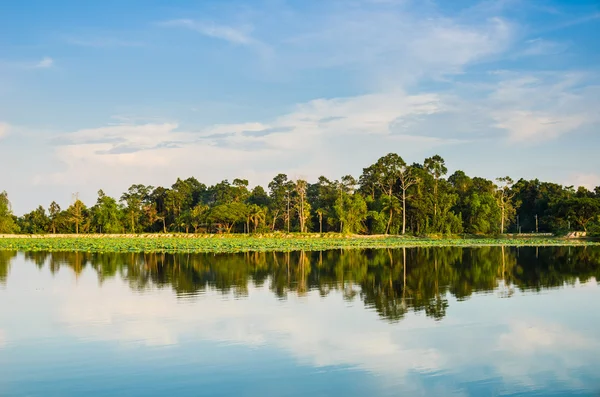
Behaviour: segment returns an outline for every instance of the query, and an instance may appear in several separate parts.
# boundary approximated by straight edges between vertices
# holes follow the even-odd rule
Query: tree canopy
[[[275,176],[266,189],[261,186],[251,187],[247,179],[224,180],[209,187],[194,178],[178,179],[169,187],[134,184],[116,200],[100,190],[95,204],[88,208],[75,193],[72,203],[63,210],[54,200],[46,209],[42,206],[20,217],[13,215],[7,192],[0,193],[0,233],[155,233],[159,232],[204,233],[305,232],[325,232],[380,234],[494,234],[524,232],[564,233],[577,230],[600,235],[600,186],[591,191],[583,187],[563,186],[555,183],[521,179],[515,182],[507,176],[491,180],[475,176],[471,177],[459,169],[450,175],[445,161],[439,154],[409,166],[399,154],[389,153],[364,169],[359,179],[347,174],[336,181],[323,176],[313,183],[302,179],[292,180],[282,173]]]

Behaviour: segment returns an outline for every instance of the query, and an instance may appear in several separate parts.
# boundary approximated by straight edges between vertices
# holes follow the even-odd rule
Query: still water
[[[278,253],[169,255],[0,252],[0,396],[345,396],[448,395],[471,396],[520,395],[600,395],[600,252],[599,248],[452,248]]]

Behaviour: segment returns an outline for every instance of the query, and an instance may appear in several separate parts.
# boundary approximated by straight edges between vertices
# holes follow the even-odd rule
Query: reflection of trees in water
[[[100,284],[117,276],[126,281],[132,290],[141,291],[153,288],[172,288],[179,296],[200,294],[209,288],[240,297],[248,296],[249,280],[259,287],[269,281],[270,288],[277,297],[285,299],[291,292],[302,296],[310,290],[318,290],[323,297],[333,290],[340,291],[346,300],[361,299],[367,307],[372,308],[388,321],[399,321],[409,311],[424,311],[426,315],[438,320],[444,318],[448,305],[448,296],[452,295],[459,300],[467,299],[476,291],[494,291],[500,284],[499,294],[504,297],[510,297],[516,288],[538,291],[542,289],[574,284],[578,280],[585,282],[594,277],[600,281],[600,249],[591,247],[516,248],[502,247],[461,248],[457,247],[437,247],[390,250],[338,250],[318,252],[256,252],[239,254],[153,254],[79,253],[75,252],[51,253],[30,252],[25,254],[25,258],[40,267],[47,265],[54,275],[61,267],[69,267],[78,275],[88,266],[97,273]],[[9,266],[16,252],[0,252],[0,282],[6,282]]]
[[[5,285],[7,281],[8,275],[10,271],[10,267],[12,260],[17,254],[16,252],[12,251],[0,251],[0,285]]]

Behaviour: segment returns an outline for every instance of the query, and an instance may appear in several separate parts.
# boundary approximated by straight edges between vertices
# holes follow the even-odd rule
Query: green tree
[[[236,223],[246,221],[248,210],[247,204],[236,202],[234,203],[218,205],[211,209],[209,216],[209,220],[212,222],[222,226],[227,233],[230,233]]]
[[[49,216],[51,223],[51,225],[52,233],[55,234],[57,229],[57,220],[61,211],[61,209],[59,205],[54,201],[53,200],[49,207]]]
[[[433,176],[435,182],[433,194],[434,198],[434,212],[433,214],[434,218],[434,222],[437,216],[438,202],[438,191],[439,179],[447,173],[447,168],[446,168],[444,159],[440,155],[435,155],[435,156],[425,159],[424,163],[424,167],[427,172]]]
[[[209,209],[208,205],[201,204],[197,204],[191,211],[190,215],[191,223],[194,228],[194,233],[198,233],[198,230],[201,224],[204,222]]]
[[[42,234],[47,232],[49,228],[51,222],[46,213],[45,209],[40,205],[37,209],[31,212],[20,217],[18,221],[20,230],[22,232],[30,234]]]
[[[131,233],[136,233],[136,227],[143,212],[143,206],[148,200],[153,187],[140,184],[135,184],[129,187],[127,192],[122,195],[120,200],[126,204],[126,210],[129,220],[131,229]],[[174,204],[180,206],[180,202]]]
[[[0,195],[0,233],[4,233],[7,234],[12,233],[16,233],[19,231],[18,226],[14,218],[10,201],[9,201],[7,192],[3,191]]]
[[[367,216],[367,205],[364,199],[360,193],[350,194],[344,192],[338,199],[334,207],[337,215],[341,222],[341,232],[349,234],[358,233],[362,232],[364,229],[364,222]]]
[[[80,226],[85,223],[86,217],[86,211],[87,209],[84,203],[79,199],[77,194],[75,194],[75,200],[67,210],[68,221],[74,226],[76,234],[79,234]]]
[[[99,190],[96,205],[91,209],[94,227],[98,233],[118,233],[122,232],[123,227],[121,223],[121,210],[116,200],[111,197],[106,195],[103,190]]]

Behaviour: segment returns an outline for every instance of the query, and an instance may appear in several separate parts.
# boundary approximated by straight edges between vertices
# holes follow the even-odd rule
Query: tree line
[[[89,207],[75,195],[70,207],[63,209],[54,201],[46,208],[42,206],[20,217],[13,215],[7,192],[0,193],[0,233],[40,234],[45,233],[207,233],[334,232],[350,234],[455,234],[550,233],[561,234],[572,230],[585,231],[592,235],[600,235],[600,186],[591,191],[583,187],[565,186],[554,183],[521,179],[515,182],[509,177],[498,178],[494,181],[479,177],[470,177],[460,170],[449,175],[444,159],[438,155],[425,159],[423,163],[408,164],[397,154],[391,152],[365,168],[358,179],[350,175],[334,181],[322,176],[313,184],[301,179],[293,180],[284,174],[277,174],[265,189],[261,185],[250,189],[248,179],[225,180],[209,187],[195,178],[179,179],[170,187],[157,187],[134,184],[118,198],[110,197],[100,190],[96,202]]]

